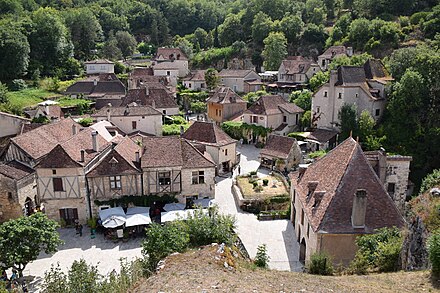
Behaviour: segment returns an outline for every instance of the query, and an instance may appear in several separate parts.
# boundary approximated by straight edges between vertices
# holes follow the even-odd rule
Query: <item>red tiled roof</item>
[[[226,87],[217,87],[213,95],[206,101],[209,102],[222,104],[235,103],[246,103],[246,101],[244,100],[231,89],[232,88]]]
[[[184,80],[191,81],[204,81],[205,79],[205,71],[203,70],[194,70],[196,71],[191,71],[188,76],[184,78]]]
[[[286,72],[286,74],[291,74],[306,73],[307,71],[310,67],[313,62],[301,56],[291,56],[284,60],[283,59],[282,64]]]
[[[346,54],[347,50],[345,46],[331,46],[321,55],[319,56],[328,57],[332,57],[343,54]]]
[[[298,180],[298,172],[291,173],[291,180],[297,195],[303,207],[313,231],[323,231],[327,233],[372,233],[375,229],[394,226],[399,227],[404,226],[404,221],[394,203],[385,190],[376,174],[368,162],[360,146],[354,139],[350,137],[331,151],[327,155],[311,164]],[[351,220],[354,194],[359,188],[367,191],[367,206],[365,222],[365,229],[353,228]],[[324,194],[319,204],[314,208],[314,194],[309,195],[309,182],[317,182],[315,191]]]
[[[15,180],[19,180],[35,172],[34,171],[33,169],[24,165],[19,162],[15,161],[9,161],[11,162],[4,163],[0,163],[0,174],[1,174],[7,177]]]
[[[286,102],[281,96],[277,95],[266,95],[260,97],[255,103],[248,108],[244,113],[253,114],[265,115],[280,114],[282,113],[281,108],[289,113],[301,113],[305,111],[299,107],[295,104]]]
[[[145,68],[147,67],[137,67],[132,70],[129,75],[131,77],[154,77],[153,74],[153,70],[151,67]]]
[[[171,95],[164,89],[149,89],[143,88],[141,89],[135,89],[129,90],[126,96],[122,102],[122,106],[124,106],[134,102],[138,104],[143,105],[153,106],[153,108],[178,108],[178,106]]]
[[[107,117],[107,112],[110,111],[110,115],[119,117],[124,116],[143,116],[158,115],[162,115],[162,113],[155,109],[149,106],[146,106],[138,105],[134,102],[126,106],[116,107],[104,107],[102,108],[97,112],[91,115],[91,117]]]
[[[170,58],[171,60],[171,56],[174,56],[175,59],[184,60],[188,60],[187,56],[179,49],[181,48],[158,48],[157,51],[156,55],[156,59],[158,59],[160,55],[161,56],[165,59],[169,60]]]
[[[278,158],[287,159],[288,156],[292,148],[293,147],[294,147],[296,143],[296,139],[289,137],[271,134],[268,138],[265,147],[261,150],[260,155],[261,156],[267,155],[270,156]]]
[[[192,141],[220,146],[231,144],[237,142],[230,137],[219,127],[215,123],[211,122],[207,122],[195,121],[185,132],[183,135],[183,138]]]

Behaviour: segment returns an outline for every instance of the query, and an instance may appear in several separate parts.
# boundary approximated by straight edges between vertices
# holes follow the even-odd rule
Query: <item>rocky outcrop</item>
[[[402,269],[407,270],[413,270],[426,269],[428,266],[428,253],[426,243],[428,237],[428,233],[420,217],[416,216],[409,224],[408,230],[409,229],[408,233],[405,238],[403,243],[401,255]]]

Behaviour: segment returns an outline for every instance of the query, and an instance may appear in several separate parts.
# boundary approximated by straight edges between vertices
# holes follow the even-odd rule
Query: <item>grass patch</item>
[[[64,97],[56,100],[62,108],[63,107],[69,107],[76,106],[80,104],[89,104],[92,102],[89,100],[77,98],[72,98]]]
[[[279,195],[287,194],[289,193],[286,187],[283,182],[274,176],[269,175],[262,178],[255,178],[256,182],[264,189],[260,192],[255,192],[253,185],[249,180],[249,177],[237,177],[237,183],[242,193],[244,199],[264,199],[272,197]],[[268,186],[263,186],[263,181],[264,179],[268,180]],[[277,180],[276,187],[273,186],[273,182]]]
[[[29,107],[35,106],[39,103],[50,98],[55,98],[60,96],[60,94],[54,93],[43,89],[29,88],[20,91],[8,92],[8,98],[10,103],[12,107],[23,109]]]

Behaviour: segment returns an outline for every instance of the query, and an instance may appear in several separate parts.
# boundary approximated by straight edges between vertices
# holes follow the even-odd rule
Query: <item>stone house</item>
[[[410,164],[412,160],[412,156],[390,155],[386,154],[384,151],[378,150],[380,151],[374,151],[364,152],[370,164],[385,187],[389,195],[394,201],[394,202],[402,214],[404,213],[406,199],[411,196],[412,184],[409,179],[410,169]]]
[[[186,76],[183,80],[183,85],[190,90],[203,91],[207,90],[205,79],[205,70],[194,70],[196,71],[191,71],[188,76]]]
[[[141,165],[143,176],[143,186],[144,194],[174,194],[180,202],[185,203],[188,199],[205,198],[215,198],[215,174],[216,166],[214,162],[195,148],[190,142],[182,138],[175,136],[167,136],[165,137],[144,137],[142,142],[143,148],[143,153],[141,159]]]
[[[11,161],[9,162],[0,164],[0,223],[4,222],[10,219],[18,218],[24,214],[28,215],[32,214],[39,203],[39,199],[37,195],[35,175],[33,169],[16,161]]]
[[[110,150],[110,152],[89,170],[86,175],[87,184],[90,191],[90,202],[92,214],[97,215],[98,209],[94,200],[102,201],[119,198],[125,195],[135,195],[139,196],[143,194],[142,185],[142,172],[140,166],[141,147],[136,144],[130,137],[124,137],[119,143]]]
[[[91,212],[88,202],[88,188],[85,175],[91,169],[110,152],[112,145],[95,131],[90,128],[87,128],[80,131],[70,139],[62,144],[58,144],[35,166],[37,178],[37,185],[38,195],[41,201],[46,206],[46,213],[49,218],[57,220],[63,219],[67,225],[72,225],[76,219],[83,223],[91,216]]]
[[[63,111],[59,105],[39,105],[36,109],[25,111],[26,116],[30,118],[31,119],[42,117],[46,117],[49,121],[64,118],[64,114]]]
[[[134,102],[139,105],[149,106],[152,107],[160,112],[165,115],[179,115],[179,107],[174,99],[170,93],[166,90],[162,88],[153,88],[145,87],[138,89],[133,89],[128,91],[126,96],[122,101],[121,106],[125,106],[130,104]]]
[[[163,76],[163,70],[170,69],[177,69],[176,78],[182,78],[188,75],[189,71],[188,58],[179,48],[158,48],[156,55],[154,60],[156,64],[153,67],[155,76]],[[172,75],[170,70],[170,74],[167,76],[174,76],[174,71]],[[156,67],[159,64],[164,64],[164,65]],[[161,72],[156,73],[156,70],[158,70]]]
[[[219,72],[218,76],[219,76],[221,85],[227,87],[232,88],[234,92],[241,93],[247,93],[256,91],[261,90],[262,83],[261,78],[254,70],[238,70],[224,69]]]
[[[125,133],[130,133],[140,131],[144,133],[158,136],[162,136],[162,113],[155,109],[149,106],[138,105],[134,102],[125,106],[115,107],[109,107],[109,106],[102,108],[91,116],[94,119],[99,122],[100,121],[106,120],[112,123]]]
[[[312,123],[314,127],[335,130],[339,130],[340,123],[338,114],[343,105],[348,104],[352,104],[356,105],[358,117],[365,109],[369,112],[373,118],[377,121],[381,118],[384,112],[386,101],[385,88],[388,82],[392,80],[381,61],[379,60],[370,59],[362,66],[341,66],[336,70],[331,71],[330,76],[330,81],[319,88],[314,94],[312,100]]]
[[[243,122],[250,124],[254,124],[262,126],[266,128],[272,128],[275,134],[286,135],[291,132],[299,129],[301,117],[304,112],[304,110],[292,103],[286,102],[281,96],[275,95],[266,95],[261,97],[243,113]]]
[[[301,150],[295,138],[271,134],[268,138],[265,146],[261,151],[259,155],[261,166],[268,168],[271,170],[275,169],[279,171],[289,170],[302,162],[302,155]]]
[[[178,65],[174,62],[162,62],[156,64],[152,66],[154,72],[154,76],[164,78],[166,78],[171,86],[177,86],[179,79],[179,69]]]
[[[323,129],[312,129],[309,131],[303,132],[298,134],[298,136],[303,138],[303,139],[307,144],[307,150],[311,152],[322,150],[328,150],[332,149],[337,145],[338,137],[339,132],[331,130]]]
[[[208,119],[215,122],[219,124],[232,119],[243,113],[247,108],[247,102],[234,92],[231,88],[227,87],[217,87],[214,92],[207,101],[207,111]]]
[[[327,70],[329,65],[334,58],[341,56],[346,56],[351,57],[353,54],[353,48],[351,47],[339,46],[331,46],[322,54],[318,56],[318,63],[322,70]]]
[[[133,69],[129,74],[127,82],[128,84],[128,90],[133,89],[138,89],[146,86],[150,87],[155,86],[159,84],[166,88],[169,84],[169,79],[165,76],[154,76],[153,68],[150,67],[146,68],[142,67],[138,67]]]
[[[20,133],[22,129],[23,125],[31,122],[30,119],[3,112],[0,112],[0,138],[10,136],[14,136]]]
[[[199,151],[208,153],[217,166],[217,173],[225,173],[230,172],[237,162],[237,154],[236,147],[237,141],[228,136],[221,128],[214,123],[210,122],[206,122],[196,121],[186,130],[182,137],[190,141]]]
[[[103,73],[114,73],[114,63],[106,59],[99,59],[97,60],[86,61],[85,63],[86,67],[86,73],[87,75],[91,75]]]
[[[312,76],[321,70],[318,64],[312,61],[301,56],[289,56],[288,58],[282,61],[280,66],[278,70],[278,83],[283,84],[303,84],[307,83]]]
[[[306,168],[290,174],[292,206],[291,219],[294,225],[297,240],[300,244],[300,262],[308,261],[313,253],[325,252],[331,256],[334,263],[347,265],[353,259],[357,249],[355,242],[356,236],[373,233],[377,229],[385,227],[404,227],[405,223],[403,218],[393,201],[389,196],[367,159],[358,143],[350,137],[331,151],[325,156],[311,164]]]

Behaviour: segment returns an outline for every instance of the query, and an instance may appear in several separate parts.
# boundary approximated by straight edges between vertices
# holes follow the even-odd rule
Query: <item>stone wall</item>
[[[409,222],[409,231],[405,238],[402,246],[401,259],[402,270],[413,270],[426,269],[428,266],[428,253],[426,243],[428,237],[428,233],[421,219],[418,216]]]
[[[190,169],[182,169],[182,196],[188,196],[197,195],[200,197],[205,197],[207,196],[211,198],[215,198],[215,167],[210,168]],[[192,184],[192,171],[204,171],[204,183],[200,184]]]
[[[0,223],[4,222],[10,219],[19,218],[22,214],[22,208],[19,203],[17,194],[15,181],[11,179],[0,174]]]

